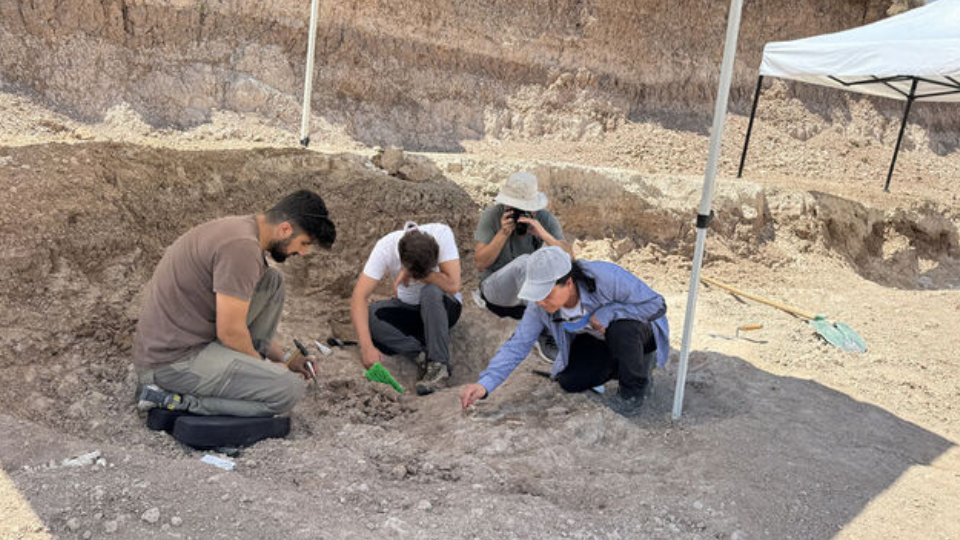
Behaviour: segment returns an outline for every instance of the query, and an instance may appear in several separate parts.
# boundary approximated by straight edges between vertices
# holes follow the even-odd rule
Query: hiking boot
[[[155,385],[150,384],[142,387],[138,397],[137,409],[141,411],[147,411],[154,408],[162,408],[168,410],[185,410],[186,406],[182,401],[182,396],[178,394],[162,389]]]
[[[418,395],[423,396],[435,392],[445,386],[450,376],[447,366],[438,362],[429,361],[425,372],[416,384],[416,390]]]
[[[653,380],[651,371],[648,371],[648,378],[640,380],[640,384],[638,388],[625,388],[621,386],[617,396],[609,398],[608,405],[612,410],[625,417],[631,417],[638,414],[646,398],[653,394]]]
[[[644,394],[633,395],[628,397],[619,394],[608,399],[607,403],[611,410],[625,417],[632,417],[637,415],[641,410],[644,400]]]
[[[536,345],[538,353],[544,363],[553,364],[559,353],[559,349],[553,337],[549,332],[545,331],[538,338]]]

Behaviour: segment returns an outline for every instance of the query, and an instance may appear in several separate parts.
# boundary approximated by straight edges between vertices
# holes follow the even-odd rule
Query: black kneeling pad
[[[282,438],[288,435],[290,430],[290,417],[262,417],[202,416],[160,409],[152,409],[148,414],[147,424],[150,429],[166,431],[183,444],[199,449],[209,449],[225,447],[237,447],[248,446],[267,438]]]
[[[155,431],[164,431],[171,434],[177,419],[183,416],[189,415],[189,413],[182,411],[174,411],[158,408],[154,408],[149,411],[147,415],[147,419],[146,423],[148,428]]]

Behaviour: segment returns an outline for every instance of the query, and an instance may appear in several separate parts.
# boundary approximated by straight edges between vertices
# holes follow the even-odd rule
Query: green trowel
[[[731,286],[701,275],[701,280],[708,284],[713,285],[739,296],[772,306],[792,314],[806,319],[816,332],[829,343],[846,351],[862,353],[866,351],[867,347],[864,341],[851,327],[841,322],[832,323],[823,316],[797,309],[759,296],[744,292]]]
[[[404,390],[403,388],[390,373],[387,369],[378,362],[377,362],[364,372],[364,375],[369,381],[387,384],[394,388],[398,393],[403,394]]]

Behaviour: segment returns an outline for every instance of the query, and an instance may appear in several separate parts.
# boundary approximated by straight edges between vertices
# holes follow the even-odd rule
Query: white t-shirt
[[[402,269],[398,248],[399,242],[406,230],[399,230],[388,234],[379,240],[372,251],[362,273],[378,281],[388,274],[395,280]],[[441,223],[433,223],[419,226],[419,230],[431,236],[437,241],[439,248],[438,264],[459,259],[454,233],[449,226]],[[420,305],[420,293],[425,283],[411,280],[410,286],[399,285],[398,290],[398,298],[405,303],[413,305]],[[433,268],[434,273],[439,271],[439,266]],[[461,300],[459,292],[456,299]]]

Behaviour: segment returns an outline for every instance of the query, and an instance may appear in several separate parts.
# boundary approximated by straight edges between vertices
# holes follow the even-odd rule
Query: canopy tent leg
[[[909,95],[908,95],[899,133],[895,149],[884,188],[884,192],[889,192],[889,188],[902,141],[908,117],[912,104],[915,99],[916,88],[918,82],[917,78],[913,78]]]
[[[737,178],[741,178],[744,166],[753,126],[763,81],[763,75],[759,75],[753,100],[751,112],[748,127],[737,174]]]
[[[319,0],[312,0],[308,43],[304,88],[302,117],[300,135],[300,144],[305,147],[308,147],[310,142],[309,131],[310,104],[312,91],[316,36],[316,31],[318,15]]]
[[[681,349],[672,414],[672,419],[677,420],[681,417],[684,393],[699,284],[699,277],[705,245],[706,233],[713,215],[711,208],[720,153],[722,137],[728,101],[741,16],[743,0],[732,0],[730,9],[717,98],[716,102],[703,190],[697,218],[697,233],[692,272],[685,317]]]
[[[910,86],[910,95],[907,96],[907,105],[903,111],[903,119],[900,123],[900,133],[897,137],[897,147],[893,149],[893,161],[890,162],[890,170],[887,174],[887,183],[883,185],[883,190],[890,193],[890,181],[893,177],[893,169],[897,164],[897,157],[900,153],[900,143],[903,142],[903,133],[907,126],[907,116],[910,116],[910,108],[917,93],[917,80],[915,76]]]

